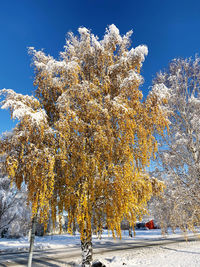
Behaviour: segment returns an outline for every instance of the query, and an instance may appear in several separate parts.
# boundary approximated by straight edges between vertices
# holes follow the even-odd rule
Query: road
[[[80,258],[81,254],[80,247],[75,246],[68,248],[50,249],[43,251],[35,251],[33,258],[33,267],[39,267],[46,266],[53,267],[70,266],[74,266],[73,259]],[[101,244],[101,242],[97,242],[94,247],[94,254],[100,255],[104,254],[108,254],[111,252],[120,251],[135,250],[141,248],[157,246],[180,242],[185,242],[184,237],[174,238],[164,238],[148,239],[134,240],[134,239],[127,243],[123,243],[123,240],[115,242],[113,241],[106,242],[105,244]],[[0,255],[0,266],[4,267],[15,266],[13,267],[27,266],[28,252],[19,252],[15,253],[1,252]],[[188,239],[189,243],[191,241],[198,240],[198,237],[193,236],[189,236]]]

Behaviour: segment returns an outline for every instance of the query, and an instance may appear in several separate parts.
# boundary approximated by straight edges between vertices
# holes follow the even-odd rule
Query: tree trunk
[[[91,267],[92,265],[93,252],[92,243],[92,236],[91,232],[88,236],[86,233],[86,230],[85,233],[85,238],[82,240],[81,241],[82,257],[82,267]]]
[[[37,220],[36,215],[32,220],[31,230],[30,243],[29,252],[28,263],[28,267],[31,267],[32,265],[33,250],[34,246],[35,235],[36,227],[36,222]]]
[[[130,225],[129,227],[129,237],[133,237],[132,233],[132,229]]]
[[[73,225],[73,234],[75,237],[76,233],[76,222],[74,220]]]

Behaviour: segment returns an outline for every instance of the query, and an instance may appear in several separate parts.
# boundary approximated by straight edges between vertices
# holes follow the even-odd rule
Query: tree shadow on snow
[[[195,254],[200,255],[200,252],[195,252],[184,250],[171,248],[160,246],[160,248],[167,250],[171,250],[172,251],[186,253],[191,254]]]

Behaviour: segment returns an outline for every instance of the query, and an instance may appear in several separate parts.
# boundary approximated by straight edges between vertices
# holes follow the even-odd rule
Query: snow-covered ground
[[[167,244],[149,247],[145,247],[128,250],[122,250],[107,252],[104,254],[94,254],[94,260],[97,259],[104,263],[107,266],[119,266],[158,267],[174,267],[187,267],[195,267],[200,266],[200,241],[193,241],[191,242],[187,242]],[[103,245],[109,246],[118,244],[129,244],[135,240],[147,242],[158,240],[158,239],[162,240],[166,237],[162,237],[160,230],[138,230],[135,237],[131,238],[129,237],[127,232],[123,232],[122,239],[113,240],[112,235],[108,236],[107,232],[103,233],[101,240],[98,240],[96,236],[93,236],[93,242],[94,246]],[[35,250],[44,249],[79,248],[80,242],[80,235],[73,236],[66,234],[61,235],[57,235],[40,237],[36,237]],[[0,251],[20,251],[27,250],[29,246],[28,238],[12,239],[4,239],[0,239]],[[175,238],[181,236],[180,231],[177,231],[176,234],[169,232],[168,238]],[[74,266],[80,266],[80,258],[72,259]]]
[[[129,252],[125,252],[113,253],[109,256],[108,255],[104,256],[98,256],[98,260],[102,262],[108,267],[126,266],[131,267],[200,267],[200,241],[192,241],[194,242],[170,244],[153,247],[140,248],[134,251]]]

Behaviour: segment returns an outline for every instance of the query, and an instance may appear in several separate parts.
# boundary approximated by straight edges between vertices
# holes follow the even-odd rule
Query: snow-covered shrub
[[[30,220],[30,212],[26,204],[26,194],[23,188],[20,192],[15,186],[11,187],[10,183],[10,179],[6,175],[2,173],[3,166],[1,161],[0,178],[0,237],[18,237],[26,235],[29,229],[30,225],[29,226]]]

